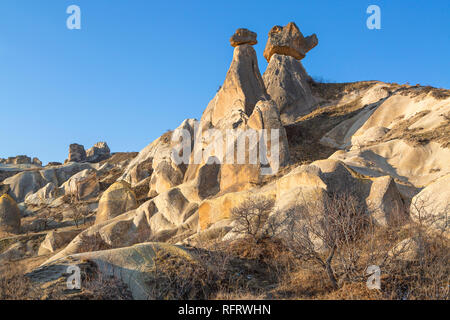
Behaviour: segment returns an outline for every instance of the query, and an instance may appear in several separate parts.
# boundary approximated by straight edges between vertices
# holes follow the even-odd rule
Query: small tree
[[[333,288],[338,289],[338,283],[333,265],[333,260],[337,255],[342,258],[345,273],[353,272],[360,253],[358,250],[349,250],[360,236],[369,222],[365,212],[364,207],[355,197],[345,194],[336,194],[325,200],[323,204],[314,202],[304,202],[308,204],[295,206],[286,213],[288,217],[285,230],[286,242],[292,251],[301,259],[318,263],[325,271]]]
[[[235,222],[234,232],[244,235],[258,242],[265,237],[267,237],[267,233],[265,231],[264,226],[273,208],[275,203],[273,199],[257,196],[259,197],[250,198],[237,207],[232,209],[232,218]]]

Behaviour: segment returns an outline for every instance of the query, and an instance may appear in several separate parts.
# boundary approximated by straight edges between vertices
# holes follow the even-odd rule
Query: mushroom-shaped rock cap
[[[230,42],[233,47],[244,44],[248,44],[253,45],[257,44],[257,35],[256,33],[244,28],[239,28],[241,29],[237,29],[233,36],[230,38]]]
[[[318,40],[316,34],[314,34],[305,38],[297,26],[294,22],[290,22],[285,27],[279,26],[275,26],[270,30],[267,44],[263,54],[267,61],[270,61],[271,56],[274,54],[279,54],[291,56],[299,60],[303,59],[306,53],[316,46],[318,44]]]

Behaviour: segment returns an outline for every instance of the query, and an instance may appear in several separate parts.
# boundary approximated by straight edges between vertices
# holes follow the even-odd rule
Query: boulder
[[[25,199],[25,203],[28,205],[37,205],[35,206],[43,205],[47,205],[51,203],[57,198],[59,194],[59,190],[58,189],[53,182],[49,182],[49,183],[40,189],[36,192],[32,194],[29,194]]]
[[[274,54],[270,60],[267,68],[263,76],[264,83],[271,98],[277,105],[283,125],[289,124],[293,122],[299,117],[308,114],[313,110],[315,103],[315,99],[312,94],[308,80],[310,78],[300,62],[293,57],[279,54]]]
[[[0,231],[11,233],[19,233],[21,224],[21,214],[16,202],[15,203],[14,199],[7,194],[5,194],[0,197]]]
[[[230,42],[233,47],[244,44],[248,44],[253,45],[257,44],[257,35],[256,33],[244,28],[240,28],[236,30],[236,31],[230,39]]]
[[[311,165],[320,168],[322,173],[321,178],[327,186],[327,191],[331,194],[335,193],[338,194],[352,194],[359,197],[360,199],[364,199],[367,197],[371,183],[371,180],[362,176],[358,177],[351,169],[342,162],[331,159],[325,159],[323,160],[314,161]]]
[[[230,219],[232,214],[232,210],[240,205],[250,198],[260,196],[275,199],[276,195],[276,190],[273,185],[269,185],[263,188],[251,190],[246,190],[238,192],[231,192],[215,198],[205,200],[200,205],[198,210],[199,212],[199,230],[205,230],[220,221]],[[231,219],[228,224],[232,224]]]
[[[72,241],[80,232],[79,230],[68,230],[66,231],[52,231],[47,234],[44,240],[41,244],[38,251],[38,255],[44,255],[52,253],[66,245]]]
[[[85,200],[99,196],[100,186],[96,171],[93,169],[85,169],[72,176],[72,177],[61,186],[62,191],[67,195],[74,195],[80,200]]]
[[[276,180],[276,186],[277,198],[280,199],[284,198],[286,195],[290,194],[293,189],[300,187],[312,187],[321,188],[327,191],[328,187],[327,184],[323,181],[324,177],[319,167],[311,165],[303,165],[293,169],[292,171]]]
[[[162,225],[158,225],[160,221],[165,220],[164,224],[169,223],[172,228],[183,224],[194,214],[198,207],[196,204],[189,202],[186,198],[181,192],[179,188],[173,188],[155,198],[154,201],[157,211],[161,216],[160,218],[156,212],[151,218],[150,221],[150,225],[152,230],[156,230],[160,229]]]
[[[86,160],[86,153],[83,145],[75,144],[71,144],[69,147],[68,163],[69,162],[82,162]]]
[[[293,21],[284,26],[275,26],[270,30],[267,44],[263,54],[267,61],[269,62],[273,54],[279,54],[291,56],[299,60],[303,59],[308,51],[315,47],[318,43],[317,36],[314,34],[305,38],[297,26]]]
[[[407,218],[407,209],[404,201],[399,191],[398,190],[393,178],[389,176],[374,178],[370,189],[370,193],[366,200],[367,207],[371,215],[377,223],[384,226],[398,223]]]
[[[127,182],[123,181],[118,181],[113,184],[105,191],[100,199],[95,225],[113,218],[121,214],[134,209],[137,207],[136,197],[130,186]]]

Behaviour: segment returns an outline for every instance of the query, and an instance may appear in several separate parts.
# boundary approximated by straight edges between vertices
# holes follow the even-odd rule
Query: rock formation
[[[136,208],[137,205],[135,193],[131,189],[128,183],[123,181],[119,181],[110,186],[103,194],[101,198],[100,198],[98,210],[96,218],[96,224],[106,221],[126,212]]]
[[[236,47],[243,44],[248,44],[253,45],[257,44],[257,35],[256,33],[244,28],[241,28],[236,30],[235,34],[230,38],[230,44],[234,47]]]
[[[270,62],[272,55],[277,54],[285,55],[293,57],[298,60],[303,59],[308,51],[315,47],[318,43],[317,36],[314,34],[305,38],[297,26],[293,21],[284,26],[274,26],[269,33],[269,38],[263,54],[267,61]]]
[[[86,160],[89,162],[99,162],[106,159],[110,157],[110,149],[107,144],[106,142],[98,142],[91,148],[86,151]]]
[[[277,104],[283,124],[288,124],[294,122],[298,117],[310,113],[313,109],[315,102],[308,83],[309,77],[299,60],[305,58],[305,53],[317,45],[318,42],[315,34],[306,38],[304,38],[297,26],[293,23],[289,23],[286,27],[275,26],[269,33],[269,37],[264,54],[269,64],[263,76],[264,81],[267,91],[270,96]]]
[[[84,147],[84,146],[77,144],[71,144],[69,147],[69,153],[67,161],[70,162],[82,162],[86,160],[86,153]]]
[[[244,235],[237,231],[233,210],[261,196],[274,203],[262,220],[262,233],[274,227],[280,228],[275,241],[290,241],[286,230],[294,234],[308,230],[306,219],[298,219],[297,229],[292,229],[286,219],[288,213],[314,208],[312,219],[318,226],[335,195],[348,195],[355,198],[366,223],[377,230],[393,232],[395,242],[381,248],[387,257],[414,262],[421,255],[422,243],[415,234],[404,235],[419,225],[430,238],[443,234],[448,240],[450,156],[450,91],[431,88],[404,86],[373,81],[340,84],[311,82],[300,61],[317,43],[317,36],[304,37],[293,22],[284,27],[275,26],[270,32],[264,55],[269,63],[263,77],[259,72],[256,53],[252,46],[258,42],[256,34],[246,29],[238,29],[229,41],[235,52],[223,85],[205,109],[200,120],[186,119],[174,131],[168,131],[137,153],[112,153],[105,142],[99,142],[85,152],[82,145],[71,144],[66,164],[57,163],[41,168],[40,161],[19,156],[0,161],[0,231],[23,233],[0,243],[0,266],[4,261],[40,255],[47,260],[28,275],[30,279],[45,282],[46,288],[65,272],[68,264],[80,265],[87,259],[106,275],[115,274],[129,285],[134,297],[145,298],[153,288],[148,281],[165,273],[155,273],[153,269],[158,253],[167,262],[176,257],[194,261],[196,250],[185,250],[182,246],[204,244],[206,239],[232,247]],[[319,238],[313,240],[314,248],[325,254],[327,244]],[[76,221],[74,213],[78,207],[87,212],[84,222]],[[232,144],[216,145],[215,134],[229,139]],[[244,144],[244,161],[238,162],[236,150]],[[186,148],[179,148],[181,142],[188,142]],[[256,162],[249,160],[256,150]],[[257,140],[250,139],[253,133],[257,134]],[[202,247],[202,252],[213,253]],[[263,140],[267,149],[261,147]]]
[[[9,196],[9,195],[5,194],[0,197],[0,231],[12,233],[19,233],[21,224],[21,216],[20,211],[15,201]]]
[[[233,59],[223,84],[213,100],[210,103],[203,114],[201,122],[205,123],[210,123],[214,127],[236,127],[244,121],[245,116],[249,116],[253,111],[254,107],[259,100],[269,100],[259,69],[256,54],[251,44],[253,42],[244,42],[244,44],[236,44],[233,55]],[[244,33],[250,35],[250,31]],[[237,35],[235,34],[232,39]]]

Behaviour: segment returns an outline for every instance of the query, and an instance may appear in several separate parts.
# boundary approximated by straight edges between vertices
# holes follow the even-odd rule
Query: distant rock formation
[[[92,163],[99,162],[105,160],[110,157],[110,149],[107,144],[106,142],[97,142],[94,146],[86,151],[87,161]]]
[[[25,155],[20,155],[13,157],[9,157],[6,159],[4,159],[0,158],[0,164],[9,164],[14,165],[29,164],[33,164],[38,166],[42,166],[42,162],[36,157],[32,158],[34,159],[32,161],[31,158]]]
[[[74,143],[69,146],[69,153],[68,157],[67,162],[82,162],[86,160],[86,153],[83,145],[78,144]]]
[[[39,166],[42,166],[42,161],[41,161],[36,157],[35,156],[32,160],[32,163]]]

